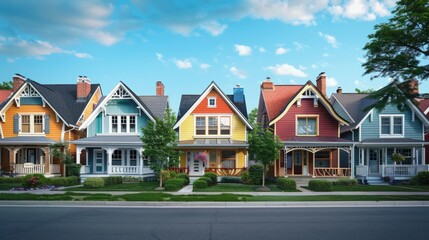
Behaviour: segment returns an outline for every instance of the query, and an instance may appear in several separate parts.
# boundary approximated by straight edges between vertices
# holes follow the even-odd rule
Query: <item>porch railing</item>
[[[26,175],[27,174],[45,174],[45,164],[39,164],[25,163],[23,164],[15,164],[15,173],[20,174]],[[60,169],[61,164],[50,164],[49,169],[50,169],[50,173],[57,174],[61,172]]]
[[[189,167],[169,167],[168,169],[169,171],[173,171],[177,173],[184,173],[189,174]]]
[[[139,166],[110,166],[111,170],[111,174],[139,174],[141,173],[140,169],[142,168]]]
[[[315,176],[322,177],[340,177],[345,176],[343,177],[350,176],[351,176],[351,168],[315,168]]]
[[[419,172],[424,171],[429,171],[429,165],[382,165],[383,169],[383,176],[402,177],[411,177],[417,175]]]
[[[212,172],[216,174],[218,176],[241,176],[242,174],[246,169],[247,168],[207,168],[206,167],[205,172]]]
[[[61,172],[61,164],[51,164],[50,167],[50,172],[54,174],[60,174]]]
[[[360,165],[358,166],[356,166],[356,174],[354,175],[358,176],[362,176],[364,177],[368,176],[368,166]]]

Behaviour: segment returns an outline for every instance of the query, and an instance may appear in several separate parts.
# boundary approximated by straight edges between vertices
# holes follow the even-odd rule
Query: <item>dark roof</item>
[[[54,143],[56,142],[44,136],[19,136],[17,137],[6,138],[0,139],[0,144],[3,145],[49,145]]]
[[[143,144],[140,138],[140,136],[134,135],[129,136],[119,135],[100,135],[96,136],[84,138],[77,140],[71,141],[71,143],[78,145],[93,145],[97,146],[112,145],[132,145],[143,146]]]
[[[146,109],[151,116],[151,117],[155,117],[154,112],[153,114],[151,110],[142,100],[139,96],[134,93],[135,92],[131,90],[124,82],[120,81],[120,82],[128,91],[129,92],[133,95],[133,97],[139,101],[139,102],[143,107],[144,108]]]
[[[77,101],[77,88],[76,84],[41,84],[37,82],[27,78],[27,82],[31,84],[46,100],[63,119],[69,124],[75,125],[78,121],[81,115],[88,103],[92,96],[100,85],[101,84],[91,84],[91,90],[86,100],[84,101]]]
[[[243,115],[247,120],[248,116],[247,113],[247,109],[245,97],[243,94],[243,102],[235,102],[234,99],[234,95],[227,95],[227,96],[230,100],[238,109]]]
[[[162,119],[164,115],[165,111],[168,106],[168,96],[139,96],[140,101],[144,103],[149,109],[149,110],[153,115],[155,117]]]

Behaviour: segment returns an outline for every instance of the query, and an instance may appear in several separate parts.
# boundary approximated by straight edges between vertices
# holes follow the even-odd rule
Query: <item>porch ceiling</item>
[[[143,146],[143,144],[140,138],[140,136],[134,135],[128,136],[124,135],[120,136],[110,135],[100,135],[96,136],[90,137],[79,139],[80,140],[71,141],[72,144],[75,144],[81,146],[89,146],[87,145],[96,146]]]
[[[208,148],[232,148],[230,147],[238,148],[236,147],[244,148],[248,147],[248,144],[244,141],[236,141],[228,139],[204,138],[200,138],[202,139],[198,139],[186,141],[179,141],[177,145],[178,147],[195,148],[203,148],[201,147]]]
[[[19,146],[26,145],[40,145],[45,146],[50,145],[55,143],[56,142],[44,136],[19,136],[17,137],[16,137],[0,139],[0,145],[9,145],[7,146],[16,145],[21,145]]]

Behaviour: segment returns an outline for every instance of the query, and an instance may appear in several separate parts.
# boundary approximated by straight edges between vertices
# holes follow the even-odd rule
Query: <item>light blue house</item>
[[[141,128],[145,126],[149,121],[155,121],[155,118],[162,118],[165,111],[168,106],[168,97],[164,95],[164,87],[161,82],[157,82],[157,96],[137,96],[125,83],[121,82],[106,96],[101,98],[88,118],[84,121],[80,127],[81,130],[86,129],[86,137],[71,142],[76,145],[77,163],[82,164],[81,175],[83,179],[93,176],[110,176],[114,175],[125,176],[133,176],[144,177],[153,175],[153,171],[149,168],[147,159],[143,157],[144,147],[141,140]]]
[[[351,124],[341,128],[341,137],[354,141],[355,145],[355,176],[371,183],[382,181],[383,176],[398,180],[407,179],[417,174],[418,172],[428,170],[428,165],[425,165],[425,145],[424,136],[425,128],[429,126],[429,121],[423,112],[409,99],[404,102],[403,111],[399,110],[397,106],[393,104],[388,104],[385,108],[381,110],[374,108],[366,109],[375,103],[378,99],[371,98],[370,94],[344,93],[339,89],[336,94],[332,95],[330,100],[337,112]],[[393,153],[400,153],[405,157],[405,161],[397,162],[392,160]],[[403,94],[394,82],[390,84]]]

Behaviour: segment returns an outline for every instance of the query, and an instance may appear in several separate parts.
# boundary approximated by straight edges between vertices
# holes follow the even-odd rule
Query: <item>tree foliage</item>
[[[355,88],[355,92],[359,94],[366,94],[375,92],[375,90],[371,88],[364,90],[358,89],[360,88]]]
[[[253,126],[255,126],[257,124],[257,120],[258,110],[259,109],[255,108],[254,109],[253,108],[249,114],[248,120],[250,125]]]
[[[161,170],[165,169],[169,166],[177,166],[179,157],[179,152],[177,148],[177,135],[173,127],[177,119],[171,109],[167,108],[164,114],[163,119],[156,119],[155,122],[149,121],[147,125],[142,128],[143,136],[141,137],[144,147],[144,155],[149,158],[149,164],[151,169],[159,176],[160,182],[160,188],[162,188],[162,181]]]
[[[6,81],[0,84],[0,89],[3,90],[12,90],[13,88],[13,82],[11,81]]]

